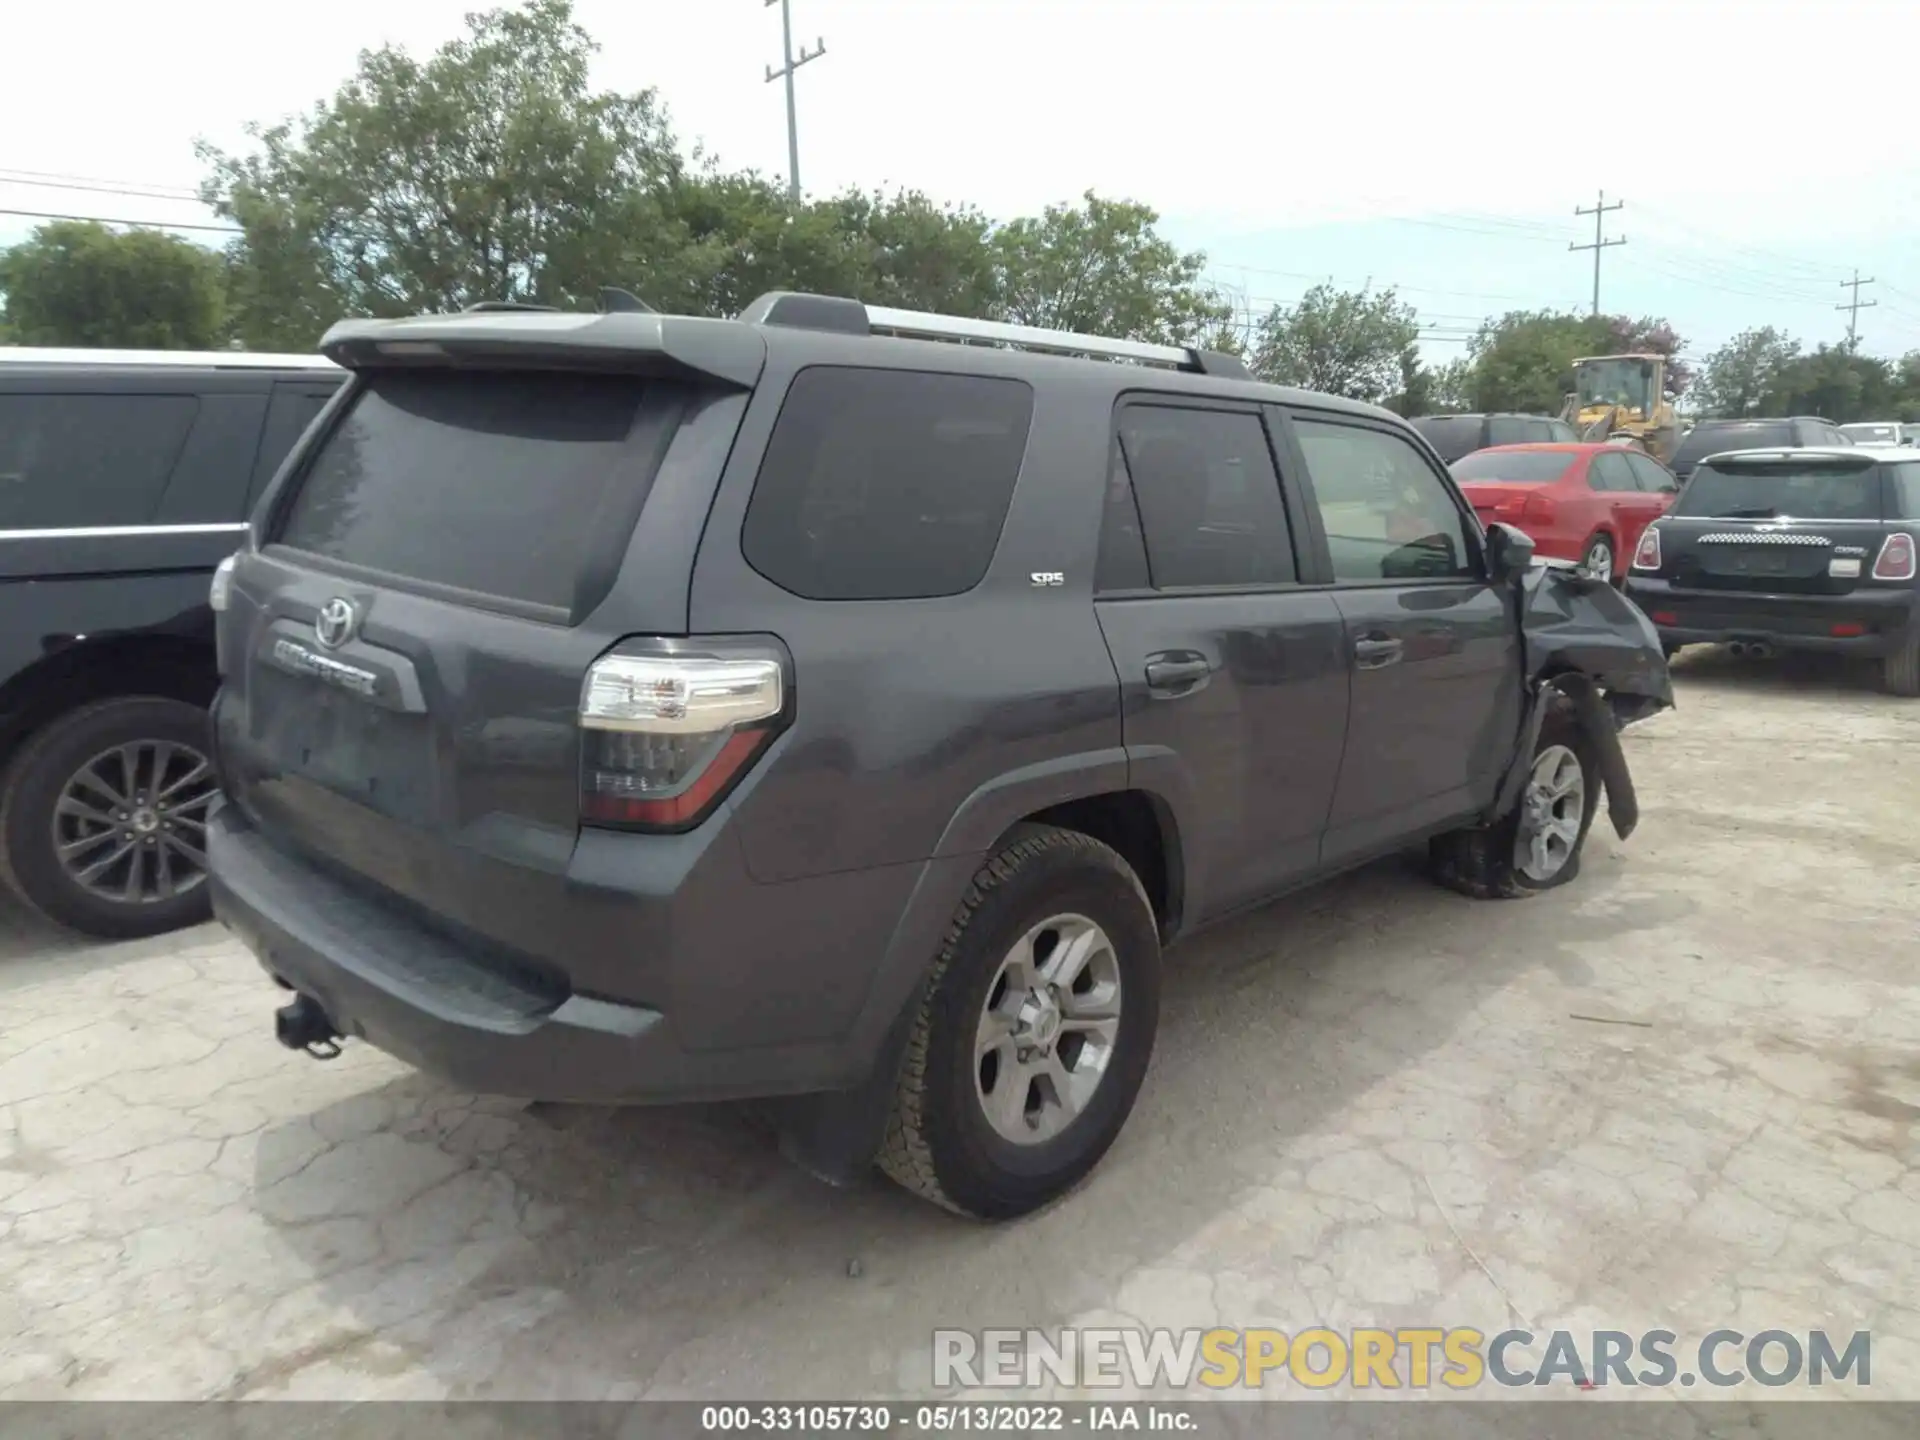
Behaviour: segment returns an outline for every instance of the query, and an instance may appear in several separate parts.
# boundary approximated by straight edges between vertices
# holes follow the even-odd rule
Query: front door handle
[[[1357,668],[1362,669],[1382,668],[1399,662],[1403,655],[1403,642],[1395,638],[1377,635],[1363,637],[1355,641],[1353,649]]]
[[[1145,676],[1149,689],[1157,694],[1168,696],[1191,694],[1203,686],[1212,673],[1212,666],[1205,657],[1189,654],[1150,656],[1145,668]]]

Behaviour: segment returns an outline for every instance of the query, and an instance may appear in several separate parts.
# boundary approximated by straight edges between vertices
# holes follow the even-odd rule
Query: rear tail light
[[[1658,529],[1650,527],[1642,534],[1635,551],[1630,567],[1637,570],[1658,571],[1662,563],[1660,533]]]
[[[1915,542],[1912,536],[1903,532],[1895,532],[1887,537],[1872,568],[1872,579],[1886,581],[1906,581],[1914,579],[1916,574]]]
[[[1856,638],[1864,636],[1867,632],[1865,624],[1858,622],[1838,622],[1830,626],[1830,634],[1836,638]]]
[[[1649,617],[1658,626],[1678,627],[1679,619],[1677,612],[1663,611],[1653,611]]]
[[[1538,525],[1548,525],[1553,522],[1555,513],[1555,503],[1549,496],[1539,493],[1529,495],[1521,508],[1520,517],[1523,523],[1530,523]]]
[[[588,824],[666,831],[690,829],[708,817],[784,727],[790,715],[787,659],[778,646],[730,641],[628,641],[592,665],[583,686],[580,714],[582,737],[580,817]]]

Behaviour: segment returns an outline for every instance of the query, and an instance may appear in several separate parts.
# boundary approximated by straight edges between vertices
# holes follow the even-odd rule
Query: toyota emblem
[[[359,618],[357,609],[351,601],[343,597],[335,597],[326,602],[320,609],[315,619],[315,632],[320,643],[330,649],[338,648],[352,638]]]

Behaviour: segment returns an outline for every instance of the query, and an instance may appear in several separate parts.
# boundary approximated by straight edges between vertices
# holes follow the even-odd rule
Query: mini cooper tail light
[[[1914,537],[1904,532],[1894,532],[1885,539],[1872,570],[1872,579],[1884,581],[1910,581],[1916,577],[1916,558]]]
[[[1661,567],[1662,561],[1660,534],[1658,528],[1650,527],[1642,534],[1637,546],[1631,563],[1634,570],[1658,571]]]

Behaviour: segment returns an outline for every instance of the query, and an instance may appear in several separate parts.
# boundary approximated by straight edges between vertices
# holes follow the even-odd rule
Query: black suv
[[[1581,438],[1571,425],[1553,417],[1512,413],[1423,416],[1409,421],[1448,465],[1475,451],[1496,446],[1531,443],[1574,443]]]
[[[1256,383],[1228,356],[774,295],[734,322],[658,316],[484,313],[336,325],[322,347],[355,377],[268,491],[245,546],[216,582],[223,686],[213,726],[226,800],[209,827],[215,909],[295,996],[277,1016],[281,1042],[325,1054],[353,1035],[472,1090],[587,1103],[778,1096],[788,1151],[820,1175],[847,1179],[871,1164],[957,1211],[1003,1217],[1037,1207],[1094,1166],[1131,1109],[1153,1045],[1164,943],[1318,877],[1429,838],[1440,874],[1473,895],[1520,896],[1569,880],[1603,784],[1622,834],[1635,814],[1615,724],[1672,699],[1652,627],[1612,589],[1531,564],[1525,535],[1479,527],[1435,455],[1386,410]]]
[[[1670,652],[1690,642],[1729,643],[1737,652],[1763,655],[1776,650],[1820,650],[1879,658],[1888,690],[1903,696],[1920,695],[1920,600],[1916,593],[1916,537],[1920,535],[1920,457],[1905,447],[1848,447],[1729,453],[1710,456],[1699,463],[1667,514],[1644,532],[1628,573],[1627,593],[1651,616]]]
[[[147,935],[207,918],[202,829],[213,790],[203,711],[217,684],[208,584],[215,565],[243,539],[246,515],[280,461],[346,377],[323,357],[0,348],[0,878],[54,920],[105,938]]]
[[[1710,455],[1742,450],[1775,450],[1813,446],[1846,446],[1853,442],[1834,423],[1817,417],[1802,417],[1698,420],[1677,445],[1670,467],[1683,482],[1701,460]]]

